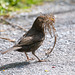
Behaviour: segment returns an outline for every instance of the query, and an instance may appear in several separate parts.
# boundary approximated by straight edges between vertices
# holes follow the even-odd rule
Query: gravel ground
[[[40,12],[44,13],[48,13],[53,12],[55,14],[56,20],[55,27],[57,31],[58,36],[57,39],[57,43],[53,51],[49,56],[50,57],[45,56],[45,53],[50,46],[52,47],[53,42],[54,38],[51,38],[47,32],[46,37],[46,38],[42,46],[36,51],[36,56],[37,54],[40,59],[45,59],[48,61],[46,62],[37,62],[37,59],[30,53],[28,53],[30,57],[32,57],[36,59],[28,62],[26,62],[26,57],[24,53],[22,53],[14,51],[8,53],[3,55],[1,53],[0,56],[0,75],[75,75],[75,6],[73,5],[67,5],[63,3],[58,4],[52,3],[47,3],[41,6],[38,6],[33,9],[32,10],[31,12],[27,13],[22,13],[18,15],[14,16],[16,17],[12,19],[8,19],[9,22],[20,25],[20,26],[25,28],[27,30],[25,31],[24,31],[18,28],[17,26],[13,27],[11,25],[1,24],[0,22],[1,30],[5,30],[5,32],[1,32],[0,35],[1,33],[0,37],[4,37],[12,39],[15,39],[17,43],[18,40],[31,26],[36,17],[38,16]],[[13,43],[12,43],[6,40],[0,39],[0,50],[5,50],[5,49],[13,46],[15,44]],[[35,11],[35,15],[34,13]]]

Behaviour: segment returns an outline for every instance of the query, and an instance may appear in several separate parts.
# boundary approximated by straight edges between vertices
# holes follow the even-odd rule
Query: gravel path
[[[11,25],[4,25],[0,23],[0,28],[3,30],[5,30],[5,32],[1,32],[0,35],[1,33],[0,37],[4,37],[8,38],[7,37],[11,39],[15,39],[17,43],[18,40],[16,39],[19,39],[31,26],[36,17],[38,16],[40,12],[44,13],[48,13],[53,12],[55,14],[56,20],[55,27],[57,31],[58,36],[57,39],[57,43],[53,51],[49,56],[48,59],[45,55],[45,53],[50,46],[52,46],[53,40],[53,38],[50,39],[50,37],[47,33],[46,38],[42,46],[36,51],[36,55],[42,59],[46,59],[48,61],[46,62],[37,62],[37,59],[30,53],[28,53],[30,57],[32,57],[36,59],[28,62],[26,62],[26,57],[24,53],[21,53],[14,51],[8,53],[3,55],[0,54],[0,75],[75,75],[75,6],[63,4],[64,3],[58,4],[51,3],[47,3],[41,6],[38,6],[33,9],[32,10],[30,13],[22,13],[18,15],[16,15],[16,17],[12,19],[9,19],[8,21],[15,24],[20,25],[20,26],[25,28],[27,30],[25,31],[24,31],[20,29],[16,26],[12,27]],[[6,40],[0,39],[0,50],[4,50],[5,49],[13,46],[15,44],[13,43],[12,43]],[[34,13],[35,11],[35,15]]]

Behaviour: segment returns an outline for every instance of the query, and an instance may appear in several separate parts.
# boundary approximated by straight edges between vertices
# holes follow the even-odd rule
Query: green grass
[[[22,10],[28,9],[33,5],[38,5],[43,3],[43,1],[53,1],[51,0],[0,0],[0,15],[5,15],[10,13],[11,12],[18,11],[24,9]]]

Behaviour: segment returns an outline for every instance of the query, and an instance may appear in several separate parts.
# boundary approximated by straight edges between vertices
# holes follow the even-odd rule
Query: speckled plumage
[[[42,16],[38,16],[34,22],[30,30],[25,34],[23,36],[20,40],[18,44],[17,44],[11,48],[3,52],[0,53],[4,54],[10,51],[15,50],[21,52],[25,52],[25,53],[27,57],[27,59],[29,59],[26,53],[27,52],[32,52],[32,54],[36,57],[37,57],[38,60],[41,61],[43,61],[39,59],[35,54],[35,52],[42,44],[45,38],[45,30],[44,32],[45,28],[46,22],[48,22],[49,18],[47,15],[40,15]],[[51,21],[50,20],[50,22],[51,22]],[[52,21],[52,23],[53,23],[53,22]]]

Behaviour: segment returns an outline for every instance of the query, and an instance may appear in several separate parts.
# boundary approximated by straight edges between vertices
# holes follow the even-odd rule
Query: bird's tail
[[[10,48],[8,50],[4,51],[0,51],[1,54],[4,54],[8,52],[12,51],[23,48],[21,47],[14,47]]]

